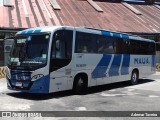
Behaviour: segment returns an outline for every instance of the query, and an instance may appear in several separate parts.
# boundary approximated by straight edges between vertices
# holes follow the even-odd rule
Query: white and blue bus
[[[97,29],[84,27],[55,26],[54,26],[49,27],[43,27],[33,28],[25,30],[18,32],[15,36],[14,43],[10,55],[9,61],[6,72],[7,83],[8,89],[32,93],[49,93],[73,89],[75,92],[80,93],[85,91],[88,87],[123,81],[130,80],[132,84],[136,84],[139,78],[145,77],[154,73],[155,73],[155,42],[152,40],[142,38],[138,36],[117,32]]]

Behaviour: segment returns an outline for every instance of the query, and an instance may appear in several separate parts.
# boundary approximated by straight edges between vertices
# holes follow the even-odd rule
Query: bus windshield
[[[12,50],[10,56],[9,60],[9,64],[8,65],[12,67],[13,66],[24,66],[22,67],[29,66],[31,67],[45,65],[47,60],[48,48],[50,36],[50,34],[46,33],[42,34],[26,35],[21,36],[23,35],[16,36],[14,42]]]

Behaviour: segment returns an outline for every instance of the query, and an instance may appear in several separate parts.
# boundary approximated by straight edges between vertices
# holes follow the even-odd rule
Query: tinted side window
[[[97,46],[96,35],[95,35],[88,33],[76,32],[76,39],[75,52],[78,53],[97,53]]]
[[[69,30],[59,30],[55,32],[53,36],[52,45],[51,53],[50,66],[50,72],[54,71],[67,65],[71,62],[72,52],[72,45],[73,31]]]
[[[143,54],[145,54],[150,55],[155,54],[155,44],[150,42],[143,42],[145,41],[141,42],[141,46],[142,48],[141,47]]]
[[[146,55],[150,55],[155,54],[155,44],[150,42],[140,41],[135,40],[131,40],[130,43],[129,50],[130,48],[130,54],[137,54]]]
[[[63,59],[70,59],[72,56],[72,42],[73,32],[68,30],[65,31],[61,30],[59,31],[57,31],[54,35],[54,37],[52,45],[53,45],[52,50],[52,58]]]
[[[87,33],[77,32],[76,35],[76,43],[75,52],[78,53],[94,53],[109,54],[113,54],[114,52],[114,43],[116,39],[116,38],[104,36],[103,35],[99,35]]]
[[[116,42],[116,53],[119,54],[129,54],[130,52],[130,40],[126,39],[118,38]]]
[[[71,59],[72,55],[72,46],[73,32],[68,30],[64,32],[64,38],[66,42],[65,41],[66,49],[65,47],[66,51],[66,56],[64,56],[68,59]]]
[[[114,52],[114,46],[115,38],[111,37],[103,36],[99,35],[97,38],[98,46],[98,53],[107,54],[113,54]]]
[[[133,54],[140,54],[140,42],[135,40],[131,40],[130,43],[130,47],[129,45],[130,49],[130,53]]]
[[[148,50],[149,48],[151,53],[149,54],[155,55],[156,53],[156,44],[154,43],[150,43]]]

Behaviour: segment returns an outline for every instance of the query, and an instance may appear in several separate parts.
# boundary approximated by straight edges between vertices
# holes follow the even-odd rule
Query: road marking
[[[141,93],[128,92],[127,94],[126,92],[126,95],[130,96],[133,95],[137,95]]]
[[[8,90],[7,87],[8,86],[3,84],[5,83],[6,85],[6,80],[7,79],[4,78],[0,79],[0,80],[4,82],[0,82],[0,93],[4,92]]]
[[[7,110],[5,109],[10,110],[12,109],[13,110],[29,110],[31,105],[25,104],[13,103],[15,104],[11,103],[13,104],[9,103],[11,104],[3,104],[1,105],[1,109]]]
[[[127,87],[125,88],[132,89],[145,90],[156,91],[160,91],[160,87],[158,86],[160,86],[160,82],[155,81],[153,82],[152,82],[141,84],[136,85]]]
[[[121,96],[128,96],[140,94],[140,93],[131,92],[127,91],[124,92],[119,94],[110,94],[102,93],[99,95],[104,96],[110,97]]]
[[[149,97],[154,98],[156,98],[160,96],[152,95],[149,95]]]
[[[99,95],[104,96],[115,96],[117,95],[111,94],[102,93]]]
[[[136,90],[134,89],[128,89],[128,91],[131,91],[129,92]]]
[[[87,110],[86,107],[76,107],[75,110],[78,111],[86,111]]]
[[[112,92],[117,91],[115,90],[108,90]]]
[[[102,93],[99,95],[104,96],[110,96],[108,97],[113,96],[113,97],[116,96],[123,96],[127,94],[110,94]]]

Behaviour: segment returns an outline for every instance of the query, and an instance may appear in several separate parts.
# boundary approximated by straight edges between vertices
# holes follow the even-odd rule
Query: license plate
[[[16,86],[19,87],[23,86],[22,85],[22,83],[20,82],[16,82]]]

